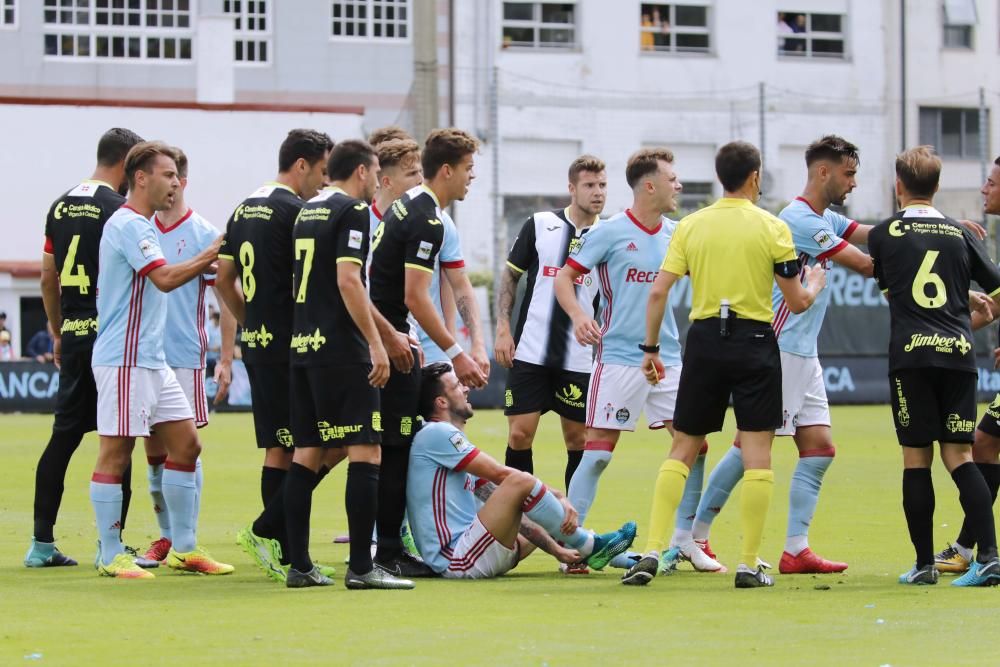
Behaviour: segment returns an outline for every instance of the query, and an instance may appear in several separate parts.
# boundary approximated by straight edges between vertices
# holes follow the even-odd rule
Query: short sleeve
[[[873,277],[881,292],[885,293],[888,289],[883,272],[880,251],[881,242],[880,235],[880,228],[876,227],[871,232],[868,239],[868,249],[873,261]]]
[[[231,261],[235,261],[232,246],[231,234],[233,222],[233,218],[231,216],[227,223],[223,241],[218,255],[220,259]]]
[[[792,235],[788,225],[779,219],[773,218],[772,233],[773,234],[771,246],[772,259],[775,264],[793,261],[797,259],[796,249],[792,239]]]
[[[830,222],[836,235],[846,241],[850,238],[859,225],[859,223],[838,213],[829,210],[825,212],[825,216]]]
[[[1000,294],[1000,271],[990,258],[984,243],[973,237],[971,233],[963,228],[962,230],[968,250],[971,276],[991,297]]]
[[[364,266],[367,248],[367,237],[370,225],[370,216],[368,210],[368,206],[361,202],[349,206],[344,213],[341,224],[337,231],[336,248],[336,263],[349,262]]]
[[[45,219],[44,230],[44,239],[43,252],[47,254],[54,254],[54,247],[52,239],[52,231],[51,227],[52,221],[52,213],[53,205]]]
[[[566,261],[566,265],[584,274],[588,273],[605,259],[611,241],[612,227],[606,223],[598,223],[592,230],[580,238],[580,243],[570,249],[570,254]]]
[[[810,212],[809,215],[798,216],[790,223],[782,219],[791,232],[796,252],[804,253],[818,260],[823,260],[831,257],[847,247],[847,242],[838,235],[835,229],[837,223],[832,219]]]
[[[534,216],[532,216],[525,222],[512,246],[507,259],[507,266],[519,274],[524,273],[532,264],[537,256]]]
[[[661,269],[682,277],[687,274],[690,269],[686,255],[686,239],[689,226],[682,221],[677,226],[672,236],[669,244],[667,253],[661,265]]]
[[[453,427],[431,427],[432,431],[428,432],[423,444],[423,453],[438,465],[457,471],[461,471],[479,454],[479,450],[469,441],[461,431]]]
[[[447,218],[443,218],[444,230],[444,235],[439,257],[439,261],[442,268],[451,269],[459,269],[465,266],[464,258],[462,254],[460,240],[454,222]]]
[[[438,219],[429,219],[422,216],[418,216],[413,219],[400,223],[410,227],[404,252],[404,263],[405,267],[433,273],[435,262],[441,249],[444,238],[444,223]]]
[[[132,268],[143,278],[152,270],[167,263],[160,247],[154,226],[147,220],[137,216],[119,228],[119,248]]]

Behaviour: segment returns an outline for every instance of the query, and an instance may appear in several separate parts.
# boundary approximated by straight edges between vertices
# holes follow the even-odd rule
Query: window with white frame
[[[16,0],[0,0],[0,27],[8,27],[15,26],[17,17]]]
[[[778,54],[782,56],[843,59],[846,57],[845,16],[841,14],[810,13],[789,11],[782,11],[777,13],[777,26]]]
[[[945,0],[943,4],[943,26],[942,45],[947,48],[973,49],[973,32],[978,18],[974,0]]]
[[[654,3],[642,3],[640,7],[640,43],[642,51],[707,53],[710,49],[709,8],[703,5],[693,5]]]
[[[988,131],[989,122],[986,123],[987,128],[980,128],[979,110],[975,108],[947,108],[921,107],[919,111],[919,137],[920,143],[934,146],[938,154],[945,158],[976,159],[980,158],[980,130]]]
[[[571,49],[576,47],[576,34],[577,2],[552,3],[546,2],[519,1],[503,1],[502,18],[502,47]]]
[[[410,0],[332,0],[332,19],[331,34],[334,39],[347,38],[398,40],[409,39]]]
[[[271,19],[270,10],[274,0],[223,0],[223,13],[234,16],[234,61],[238,63],[270,63],[270,51]]]
[[[191,60],[194,33],[192,25],[192,0],[43,0],[44,38],[44,52],[46,56],[95,59],[140,59],[160,61]]]

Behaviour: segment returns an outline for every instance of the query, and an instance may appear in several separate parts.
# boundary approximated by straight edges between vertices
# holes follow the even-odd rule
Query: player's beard
[[[449,410],[453,416],[463,421],[466,421],[472,417],[474,413],[474,411],[470,403],[466,401],[461,404],[449,406]]]

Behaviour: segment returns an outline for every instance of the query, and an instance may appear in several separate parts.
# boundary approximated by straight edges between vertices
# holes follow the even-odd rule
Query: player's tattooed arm
[[[560,545],[539,525],[522,515],[519,532],[530,543],[564,563],[573,563],[580,560],[580,554],[574,550],[568,549]],[[485,502],[496,489],[497,485],[491,482],[480,480],[476,487],[474,493],[480,501]],[[522,553],[522,559],[526,555]]]
[[[521,275],[507,266],[502,272],[497,302],[496,314],[497,320],[495,342],[495,357],[500,364],[506,368],[511,368],[515,351],[515,345],[510,328],[510,321],[515,301],[517,284]]]

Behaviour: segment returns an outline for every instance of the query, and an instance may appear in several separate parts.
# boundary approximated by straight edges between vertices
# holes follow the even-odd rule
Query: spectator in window
[[[795,33],[803,33],[807,32],[806,19],[806,14],[797,14],[793,24],[791,24],[792,31]]]
[[[0,311],[0,332],[8,331],[6,324],[6,314],[4,311]]]
[[[48,327],[35,333],[29,341],[27,348],[27,356],[41,363],[53,362],[53,339]]]
[[[658,50],[665,50],[669,48],[669,40],[670,24],[669,19],[662,18],[659,8],[652,8],[652,23],[655,29],[653,33],[654,48]]]
[[[15,361],[18,357],[13,348],[11,341],[11,333],[5,329],[0,332],[0,362]]]
[[[649,13],[643,13],[641,20],[640,45],[642,50],[654,50],[654,38],[653,31],[654,25],[651,17]]]
[[[779,36],[779,52],[784,52],[789,50],[788,40],[780,37],[780,35],[791,34],[794,32],[792,27],[788,21],[786,14],[783,12],[779,12],[778,15],[776,30]]]

